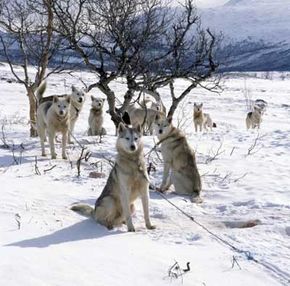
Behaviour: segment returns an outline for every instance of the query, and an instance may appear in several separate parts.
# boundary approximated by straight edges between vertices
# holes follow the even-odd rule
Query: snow
[[[81,177],[77,177],[76,161],[80,154],[81,147],[76,143],[68,148],[69,160],[41,158],[39,138],[29,139],[28,124],[28,101],[23,88],[20,84],[1,81],[0,121],[7,144],[14,147],[14,151],[0,147],[0,186],[1,191],[0,210],[0,285],[7,285],[150,285],[286,285],[285,279],[289,279],[290,259],[289,241],[290,237],[290,201],[289,178],[290,125],[289,121],[290,107],[289,103],[290,89],[289,77],[282,81],[279,74],[275,73],[272,81],[243,74],[227,76],[223,81],[224,91],[220,94],[213,94],[200,89],[194,90],[176,113],[175,124],[180,123],[191,145],[196,151],[198,167],[202,176],[204,202],[198,205],[192,204],[187,198],[170,193],[165,196],[198,222],[237,248],[247,251],[264,266],[246,258],[245,254],[235,252],[185,216],[154,191],[150,193],[150,211],[152,222],[158,227],[153,232],[145,228],[141,205],[138,200],[133,220],[137,233],[127,233],[125,226],[109,231],[91,220],[80,216],[69,209],[74,202],[81,202],[93,205],[106,182],[106,178],[95,179],[89,178],[89,173],[97,170],[108,174],[111,167],[107,160],[115,157],[115,131],[109,116],[105,113],[105,127],[108,133],[99,144],[98,139],[86,136],[90,102],[89,95],[75,129],[75,137],[93,153],[89,161],[81,163]],[[245,97],[246,91],[250,99],[262,98],[268,102],[260,131],[245,131],[245,117],[248,110]],[[69,92],[69,86],[73,83],[77,86],[81,86],[80,78],[90,84],[95,76],[86,72],[75,72],[73,77],[66,75],[56,75],[49,78],[47,94]],[[211,132],[195,134],[192,121],[193,105],[195,101],[204,103],[205,111],[210,113],[218,127]],[[179,278],[168,278],[168,270],[177,261],[183,269],[189,261],[191,270]],[[157,186],[161,183],[162,165],[154,152],[153,157],[156,165],[156,172],[151,173],[151,182]],[[235,228],[240,223],[248,220],[259,220],[260,224],[251,228]],[[143,138],[146,154],[154,145],[155,137],[147,136]],[[119,79],[112,84],[120,97],[124,94],[124,83]],[[9,71],[6,65],[0,65],[0,78],[10,78]],[[169,106],[168,90],[164,88],[161,92],[165,104]],[[234,255],[242,269],[231,266]],[[177,83],[176,91],[181,90],[186,83],[181,81]],[[257,138],[257,144],[248,156],[249,149]],[[96,89],[89,94],[104,97]],[[220,153],[215,160],[211,160],[219,148]],[[39,171],[41,175],[36,175],[36,164]],[[56,150],[60,153],[59,143]]]

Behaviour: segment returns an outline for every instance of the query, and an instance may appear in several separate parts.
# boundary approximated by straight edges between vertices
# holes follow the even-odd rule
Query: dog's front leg
[[[62,134],[62,157],[63,159],[67,159],[66,150],[66,145],[68,136],[68,132],[66,131],[65,130]]]
[[[149,213],[149,184],[146,184],[146,185],[142,191],[141,189],[141,197],[143,209],[145,224],[147,229],[153,229],[157,228],[155,226],[151,224]]]
[[[73,133],[75,122],[71,121],[70,120],[69,132],[68,137],[68,141],[67,139],[68,144],[73,144],[73,141],[71,139],[72,135],[70,134],[74,134]]]
[[[54,130],[51,130],[48,132],[49,142],[51,154],[51,158],[53,159],[56,159],[55,147],[54,142],[55,136],[55,132]]]
[[[164,162],[163,178],[162,181],[160,188],[161,193],[162,192],[165,191],[170,187],[171,183],[171,179],[169,175],[170,169],[170,163],[166,162]]]
[[[134,226],[133,226],[131,214],[129,198],[130,197],[131,189],[129,188],[127,183],[128,179],[126,176],[122,176],[120,179],[120,199],[122,208],[125,218],[127,227],[129,232],[134,232],[135,230]]]

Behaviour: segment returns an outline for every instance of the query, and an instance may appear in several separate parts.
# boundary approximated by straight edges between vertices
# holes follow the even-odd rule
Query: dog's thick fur
[[[85,101],[86,94],[85,90],[76,88],[75,86],[72,86],[72,92],[70,95],[64,94],[66,95],[58,95],[59,98],[65,97],[69,96],[71,100],[70,109],[69,111],[70,115],[70,128],[68,136],[68,142],[72,144],[71,135],[73,132],[75,124],[83,107],[83,105]],[[42,97],[46,89],[46,82],[43,82],[38,89],[37,96],[38,103],[40,104],[44,102],[51,101],[53,100],[54,95],[46,97]]]
[[[103,120],[104,122],[103,115],[103,107],[105,99],[100,98],[96,98],[92,96],[91,95],[92,106],[90,110],[90,112],[88,120],[89,125],[88,134],[90,136],[98,136],[106,135],[106,131],[103,127]]]
[[[155,124],[155,131],[161,144],[161,150],[164,163],[163,179],[160,188],[160,192],[166,191],[173,182],[176,194],[190,195],[193,202],[201,202],[200,194],[202,189],[200,176],[196,164],[195,153],[190,147],[184,135],[181,131],[173,126],[170,118],[161,118],[157,117]]]
[[[70,124],[70,112],[69,114],[70,106],[70,97],[59,98],[56,96],[54,96],[52,101],[47,101],[42,103],[38,106],[37,113],[37,122],[36,120],[37,131],[40,138],[42,152],[42,156],[46,156],[44,143],[46,140],[46,131],[49,138],[49,142],[51,153],[51,158],[56,159],[55,147],[54,142],[55,136],[57,132],[62,132],[62,158],[67,160],[66,150],[66,146]],[[37,95],[41,96],[45,89],[43,86],[37,91]]]
[[[106,184],[100,196],[96,201],[94,209],[87,205],[76,205],[71,208],[73,210],[87,216],[93,217],[96,221],[110,229],[121,224],[125,221],[127,225],[128,231],[135,231],[135,229],[132,222],[131,213],[134,208],[134,201],[139,197],[141,197],[143,207],[145,223],[148,229],[153,229],[149,215],[149,181],[144,159],[143,149],[143,145],[141,141],[141,129],[139,125],[136,129],[127,127],[121,122],[118,129],[119,134],[116,145],[117,151],[117,156],[114,167],[111,171]]]
[[[197,104],[198,103],[194,103],[194,109],[193,118],[195,130],[195,132],[197,132],[199,126],[199,131],[202,132],[203,127],[206,131],[209,126],[210,130],[212,130],[212,129],[215,125],[212,120],[209,114],[203,112],[203,103]]]
[[[247,129],[253,128],[251,129],[253,129],[257,127],[259,130],[262,120],[262,113],[263,113],[261,109],[255,106],[254,105],[253,111],[248,113],[246,117],[246,125]]]
[[[130,106],[128,110],[129,115],[132,126],[135,127],[139,125],[143,126],[144,135],[148,131],[150,135],[153,135],[154,125],[155,119],[157,115],[161,116],[164,115],[163,112],[150,108],[145,109],[133,107],[134,106]]]

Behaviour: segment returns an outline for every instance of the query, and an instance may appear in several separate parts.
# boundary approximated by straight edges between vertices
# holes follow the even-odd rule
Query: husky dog
[[[263,111],[259,108],[260,107],[254,106],[253,111],[249,112],[248,113],[246,119],[246,125],[247,129],[251,129],[250,128],[254,129],[256,126],[259,130],[262,119],[262,115]]]
[[[149,135],[153,135],[154,123],[155,119],[157,115],[161,116],[163,115],[165,116],[162,112],[155,109],[149,108],[145,109],[137,108],[131,108],[128,110],[132,126],[135,127],[138,125],[144,126],[144,131],[149,131]]]
[[[195,132],[197,132],[199,126],[200,133],[201,132],[203,127],[206,131],[207,129],[207,127],[209,127],[211,131],[213,126],[214,128],[215,126],[209,114],[205,113],[203,113],[202,106],[203,108],[203,103],[197,104],[198,103],[194,103],[194,110],[193,119],[195,128]]]
[[[192,201],[197,202],[201,202],[200,193],[202,188],[201,185],[201,179],[198,171],[194,152],[188,144],[184,134],[172,125],[172,118],[160,118],[158,115],[155,122],[155,131],[161,144],[161,150],[164,163],[163,179],[160,187],[160,191],[163,192],[167,190],[173,182],[176,194],[183,194],[191,196]],[[169,174],[171,170],[171,176]]]
[[[75,124],[78,118],[79,114],[82,109],[85,100],[86,92],[82,89],[80,89],[76,88],[73,84],[72,89],[72,93],[69,95],[62,95],[58,96],[59,98],[63,97],[70,96],[71,100],[70,109],[69,111],[70,115],[70,128],[68,136],[68,142],[72,144],[71,137],[71,133],[73,132]],[[53,96],[50,96],[43,98],[43,95],[45,91],[46,87],[46,82],[45,82],[41,84],[39,88],[39,92],[37,92],[37,99],[39,103],[40,103],[53,100]]]
[[[42,103],[38,106],[37,113],[37,119],[36,123],[38,135],[39,135],[41,144],[42,152],[42,156],[46,156],[44,143],[46,140],[46,131],[49,138],[49,142],[51,153],[51,158],[56,160],[56,154],[55,152],[54,139],[57,131],[62,133],[62,158],[67,160],[66,150],[65,152],[66,147],[67,139],[70,126],[70,114],[69,112],[71,99],[68,96],[63,98],[59,98],[56,96],[54,96],[52,101],[47,101]]]
[[[134,201],[141,196],[146,227],[150,229],[156,228],[151,224],[149,214],[149,181],[144,159],[143,149],[143,145],[141,141],[141,127],[138,125],[136,129],[127,127],[122,123],[120,123],[118,129],[119,135],[116,143],[117,153],[115,164],[110,174],[106,184],[100,196],[95,203],[95,208],[82,204],[73,206],[71,209],[83,215],[94,218],[97,222],[105,226],[110,229],[121,224],[125,221],[129,232],[135,231],[132,221],[131,213],[134,209]]]
[[[268,104],[265,100],[261,99],[256,99],[254,102],[254,106],[259,108],[261,111],[263,115],[264,113],[265,112],[268,105]]]
[[[92,106],[90,110],[89,119],[88,118],[89,127],[88,134],[89,136],[106,135],[106,131],[105,128],[102,127],[103,123],[103,107],[105,99],[100,98],[96,98],[92,96],[91,95]]]

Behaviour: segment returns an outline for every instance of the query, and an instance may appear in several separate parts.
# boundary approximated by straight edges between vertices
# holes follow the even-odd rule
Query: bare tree
[[[60,71],[63,66],[63,62],[59,65],[55,66],[50,72],[47,72],[48,64],[62,47],[62,39],[54,33],[54,13],[52,8],[53,0],[16,0],[12,1],[6,0],[2,0],[0,7],[0,27],[5,33],[0,34],[0,51],[8,62],[11,71],[13,75],[19,82],[25,86],[26,91],[29,101],[30,135],[32,137],[38,135],[33,126],[35,122],[36,118],[37,101],[34,93],[42,81],[52,73]],[[22,72],[18,72],[15,65],[21,66]],[[14,55],[19,52],[18,56]]]
[[[60,28],[59,33],[67,39],[72,49],[76,51],[82,58],[84,63],[90,70],[98,75],[98,81],[88,87],[89,90],[96,87],[100,89],[106,96],[109,104],[109,112],[113,121],[117,126],[121,119],[120,115],[116,110],[116,100],[115,91],[111,88],[109,84],[118,77],[126,78],[127,90],[124,95],[124,101],[120,111],[125,110],[133,97],[136,85],[135,80],[137,76],[142,75],[142,70],[138,70],[137,65],[149,55],[145,53],[154,43],[158,43],[158,39],[161,39],[168,26],[169,18],[166,12],[166,7],[161,8],[162,0],[65,0],[55,2],[55,13],[57,14]]]

